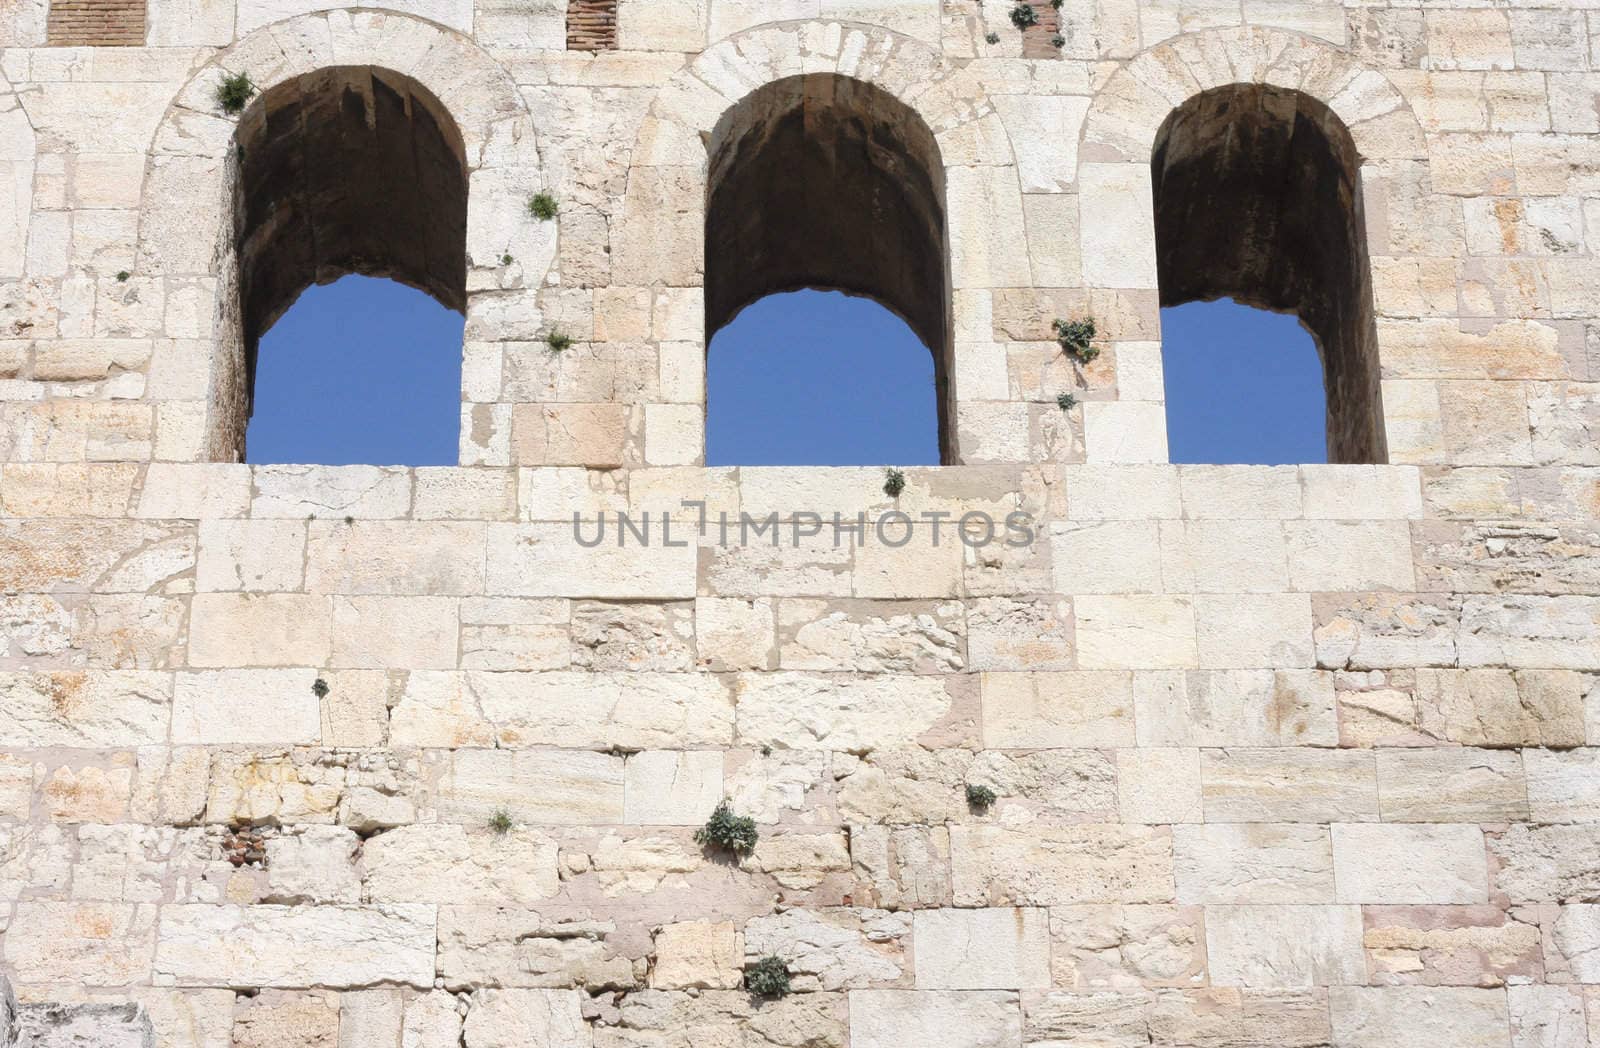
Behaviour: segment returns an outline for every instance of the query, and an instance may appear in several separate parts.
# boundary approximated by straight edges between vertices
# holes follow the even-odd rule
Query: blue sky
[[[807,291],[767,297],[744,310],[713,339],[709,353],[707,459],[709,464],[927,464],[939,461],[932,356],[900,319],[873,301],[832,292]],[[348,276],[331,285],[310,287],[260,342],[255,409],[247,437],[248,461],[444,465],[457,462],[462,319],[421,292],[385,280]],[[1164,359],[1172,462],[1320,463],[1326,459],[1321,369],[1311,339],[1293,317],[1265,313],[1226,301],[1191,304],[1163,311]]]

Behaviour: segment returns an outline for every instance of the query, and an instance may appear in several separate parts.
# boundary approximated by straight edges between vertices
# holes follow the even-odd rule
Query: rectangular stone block
[[[1361,908],[1354,906],[1211,906],[1206,908],[1206,930],[1210,976],[1215,984],[1287,988],[1366,983],[1367,977]]]
[[[982,729],[985,746],[1004,749],[1023,749],[1090,746],[1112,747],[1133,745],[1135,732],[1131,675],[1117,672],[989,673],[981,676]]]
[[[316,669],[225,670],[176,674],[174,689],[172,739],[175,744],[270,745],[312,745],[320,741],[320,700],[314,689]]]
[[[1334,863],[1328,828],[1324,827],[1260,823],[1256,824],[1214,824],[1172,827],[1178,903],[1253,904],[1334,903]]]
[[[1339,902],[1377,904],[1418,903],[1479,903],[1487,901],[1487,860],[1482,830],[1472,825],[1367,825],[1347,824],[1332,826],[1334,862]]]
[[[1339,987],[1330,991],[1329,1000],[1334,1036],[1333,1044],[1339,1048],[1409,1048],[1420,1045],[1449,1045],[1464,1048],[1501,1048],[1511,1041],[1505,990],[1458,987]]]
[[[560,523],[537,523],[522,525],[495,524],[488,527],[487,590],[491,595],[639,599],[689,599],[696,595],[697,552],[691,532],[670,536],[672,542],[690,541],[689,546],[666,546],[658,526],[651,534],[651,545],[643,546],[629,532],[625,545],[618,546],[618,525],[615,517],[607,515],[604,541],[590,549],[580,544],[570,518]],[[580,526],[584,542],[592,542],[597,535],[595,519],[589,518]]]
[[[623,758],[611,754],[577,750],[458,750],[451,754],[439,782],[438,801],[441,817],[482,825],[497,811],[504,809],[514,819],[536,825],[585,825],[622,823],[624,811]]]
[[[331,610],[327,596],[293,594],[263,594],[199,593],[192,598],[189,661],[194,667],[317,666],[327,663],[331,648]]]
[[[1030,905],[1052,906],[1088,902],[1169,902],[1173,897],[1173,834],[1164,828],[1091,824],[1059,827],[1040,827],[1025,831],[985,826],[951,827],[951,851],[955,903],[959,906]]]
[[[1524,778],[1522,757],[1514,752],[1429,747],[1416,749],[1381,749],[1375,752],[1383,822],[1447,823],[1502,822],[1528,819],[1529,785]]]
[[[850,992],[850,1045],[854,1048],[904,1048],[908,1045],[936,1045],[940,1048],[1022,1048],[1022,1014],[1017,994],[998,991],[957,992],[951,991],[865,989]]]
[[[1205,750],[1202,754],[1202,778],[1207,822],[1226,823],[1281,823],[1298,822],[1319,823],[1377,821],[1379,808],[1378,786],[1371,755],[1353,751],[1322,750],[1288,747],[1256,749]]]
[[[629,755],[624,770],[624,822],[637,825],[702,825],[723,798],[723,753],[719,751],[647,751]]]
[[[154,962],[155,975],[181,986],[358,988],[386,982],[431,988],[434,974],[435,906],[429,905],[335,906],[214,905],[190,904],[163,906]]]
[[[919,990],[1041,989],[1050,987],[1050,930],[1047,912],[1039,908],[987,908],[923,910],[915,911],[914,932],[916,985]]]

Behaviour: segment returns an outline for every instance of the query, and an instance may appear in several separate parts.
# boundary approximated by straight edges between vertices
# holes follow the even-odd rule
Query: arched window
[[[792,444],[785,458],[796,465],[847,462],[913,462],[901,442],[879,440],[885,435],[899,436],[905,419],[885,410],[864,418],[844,401],[870,387],[877,404],[921,412],[939,436],[920,462],[952,461],[948,258],[943,167],[933,133],[913,111],[880,88],[841,75],[813,74],[779,80],[757,89],[725,114],[711,136],[706,229],[706,331],[713,336],[754,302],[781,293],[813,288],[869,298],[892,313],[933,354],[931,369],[891,367],[892,353],[865,363],[885,339],[899,339],[884,316],[878,333],[849,327],[844,351],[862,364],[840,367],[838,334],[811,327],[805,336],[829,343],[832,360],[806,352],[803,337],[794,352],[772,357],[770,366],[821,376],[820,397],[798,393],[769,409],[770,433],[790,424],[811,429],[859,420],[859,437],[835,431],[800,462]],[[733,371],[721,372],[719,355],[738,352],[762,334],[730,331],[710,351],[707,408],[708,460],[724,464],[774,460],[744,441],[722,454],[717,451],[724,413],[742,396]],[[805,298],[805,309],[826,311],[834,324],[862,305],[831,294]],[[762,312],[808,320],[782,301],[762,304]],[[787,390],[806,389],[798,374]]]
[[[383,311],[387,320],[412,316],[440,332],[435,352],[447,355],[457,381],[363,382],[345,390],[343,413],[326,419],[330,445],[299,460],[420,464],[439,456],[400,446],[391,455],[369,444],[339,447],[339,432],[363,433],[359,415],[438,427],[440,417],[459,425],[460,320],[441,326],[433,304],[419,301],[422,293],[456,314],[465,311],[467,174],[461,136],[440,103],[421,86],[403,75],[369,67],[331,67],[297,77],[267,90],[245,110],[239,125],[235,211],[240,311],[247,387],[237,392],[247,411],[295,412],[298,405],[258,402],[256,381],[263,338],[291,308],[308,312],[292,332],[299,351],[313,355],[360,354],[378,368],[398,363],[399,354],[386,358],[383,326],[367,323],[350,310]],[[370,288],[371,281],[339,281],[348,274],[391,280],[415,292]],[[316,385],[272,383],[273,400]],[[448,462],[455,462],[456,429],[450,429]],[[301,299],[307,287],[338,283]]]
[[[1357,151],[1346,128],[1325,105],[1298,91],[1257,84],[1237,84],[1202,92],[1171,113],[1156,137],[1152,165],[1160,302],[1164,308],[1228,297],[1245,306],[1295,315],[1310,334],[1320,357],[1326,404],[1327,461],[1369,463],[1386,461],[1376,342]],[[1178,388],[1168,380],[1169,417],[1177,398],[1201,397],[1230,403],[1245,416],[1253,406],[1226,384]],[[1247,461],[1284,461],[1272,451],[1272,433],[1260,432],[1260,453]],[[1167,346],[1168,359],[1184,346]],[[1284,352],[1298,349],[1290,337]],[[1174,455],[1195,462],[1195,455]]]

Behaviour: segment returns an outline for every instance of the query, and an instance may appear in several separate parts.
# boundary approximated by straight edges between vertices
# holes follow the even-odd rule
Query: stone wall
[[[178,1048],[1132,1048],[1597,1048],[1600,1034],[1600,230],[1600,19],[1577,7],[1070,0],[1022,32],[999,0],[620,0],[614,50],[569,50],[569,5],[553,0],[452,0],[328,9],[309,1],[150,0],[144,47],[48,47],[46,3],[10,4],[0,23],[0,560],[0,965],[28,1021],[85,1036]],[[942,192],[948,318],[946,466],[910,470],[896,498],[877,469],[703,467],[706,233],[718,131],[743,100],[790,78],[862,81],[934,141],[872,155]],[[254,128],[291,86],[346,79],[358,69],[423,101],[467,174],[461,465],[421,469],[240,465],[250,339],[235,221]],[[1375,462],[1280,468],[1167,464],[1152,156],[1165,123],[1191,99],[1238,83],[1328,115],[1354,150],[1370,286]],[[702,847],[694,834],[723,798],[761,835],[745,856]],[[1087,367],[1063,357],[1050,322],[1091,314],[1105,338]],[[777,955],[795,992],[768,1001],[742,989],[745,965]],[[263,92],[236,118],[217,106],[216,85],[241,72]],[[305,280],[376,262],[360,253],[306,260]],[[986,544],[955,532],[962,514],[1011,524]],[[553,221],[528,214],[537,192],[558,200]]]

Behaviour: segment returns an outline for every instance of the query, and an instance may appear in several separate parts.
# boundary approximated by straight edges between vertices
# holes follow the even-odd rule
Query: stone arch
[[[1094,234],[1086,227],[1083,271],[1090,286],[1158,289],[1162,306],[1227,296],[1264,308],[1296,314],[1312,334],[1322,357],[1327,394],[1329,455],[1334,462],[1383,462],[1387,456],[1367,242],[1372,219],[1363,205],[1363,165],[1369,162],[1416,162],[1426,158],[1422,131],[1401,94],[1385,77],[1321,42],[1274,30],[1244,27],[1179,37],[1138,56],[1108,80],[1087,115],[1079,164],[1084,222],[1103,214],[1131,215],[1115,196],[1133,194],[1141,208],[1093,250]],[[1314,259],[1301,249],[1310,243],[1340,245]]]
[[[461,296],[445,303],[466,310],[469,325],[491,295],[534,294],[555,256],[557,223],[529,222],[524,211],[528,197],[544,185],[532,118],[511,76],[483,50],[458,33],[422,19],[391,12],[336,10],[293,18],[258,29],[214,58],[182,87],[156,130],[147,167],[139,220],[138,268],[141,274],[194,284],[215,297],[204,457],[219,461],[237,459],[249,410],[248,343],[252,336],[241,307],[234,225],[234,189],[241,175],[240,122],[219,112],[214,95],[223,76],[245,72],[259,88],[257,103],[320,71],[368,71],[412,97],[428,99],[427,107],[449,118],[451,149],[458,150],[466,175],[465,272]],[[512,254],[520,263],[519,276],[509,277],[497,265],[502,254]]]
[[[1030,284],[1026,256],[1008,236],[1021,230],[1022,199],[1011,144],[984,89],[971,70],[950,63],[926,44],[884,28],[845,22],[806,22],[767,24],[717,42],[693,60],[661,89],[647,114],[634,149],[616,264],[664,283],[705,283],[704,231],[719,235],[706,225],[718,152],[730,141],[730,126],[775,97],[803,98],[805,87],[847,94],[873,121],[914,123],[916,144],[902,151],[938,168],[928,173],[944,211],[932,228],[943,266],[937,309],[906,294],[868,286],[872,280],[820,277],[812,264],[803,286],[834,286],[870,294],[901,314],[934,351],[940,377],[959,374],[961,346],[950,341],[952,294],[967,289]],[[682,230],[695,230],[693,258],[662,271],[649,258],[661,222],[645,217],[670,207]],[[705,320],[715,328],[731,317],[763,281],[754,278],[731,292],[708,286]],[[957,462],[956,389],[947,379],[940,398],[943,460]],[[794,288],[800,268],[786,277],[775,276],[767,291]],[[672,203],[655,187],[672,186]],[[996,214],[1015,221],[996,222]]]

